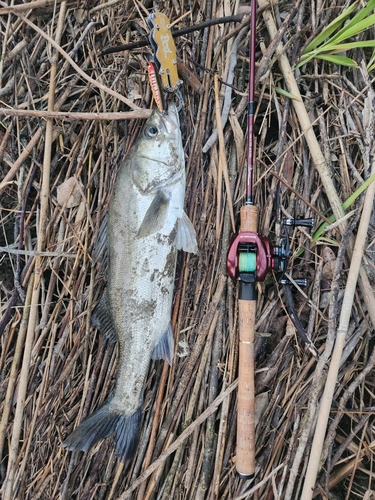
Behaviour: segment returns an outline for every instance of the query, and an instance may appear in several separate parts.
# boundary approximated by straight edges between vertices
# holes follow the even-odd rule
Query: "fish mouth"
[[[174,103],[169,103],[167,113],[164,113],[162,117],[162,123],[166,133],[171,134],[175,132],[180,126],[179,118],[177,109]]]

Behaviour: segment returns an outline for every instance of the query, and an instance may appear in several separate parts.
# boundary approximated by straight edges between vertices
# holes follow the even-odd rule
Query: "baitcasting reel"
[[[265,277],[271,270],[280,271],[284,274],[287,269],[289,259],[292,253],[289,246],[289,235],[286,227],[304,227],[313,228],[315,219],[310,218],[306,219],[283,219],[284,235],[279,246],[273,246],[269,238],[262,236],[255,232],[248,231],[239,233],[233,241],[229,250],[227,258],[227,266],[228,272],[232,279],[237,280],[241,279],[242,273],[253,273],[255,276],[255,281],[264,281]],[[297,280],[296,283],[302,286],[306,285],[306,280]]]
[[[315,220],[311,218],[303,219],[288,218],[283,220],[283,224],[284,234],[279,246],[273,246],[269,238],[260,235],[256,232],[248,231],[241,232],[236,236],[231,245],[227,257],[227,267],[228,273],[232,279],[240,282],[239,295],[239,300],[256,300],[258,294],[254,283],[264,281],[268,273],[272,270],[282,273],[279,283],[283,285],[286,300],[287,310],[299,334],[315,357],[318,357],[318,353],[311,341],[307,336],[302,324],[297,315],[293,303],[292,293],[290,289],[291,281],[285,276],[288,266],[289,259],[292,253],[289,243],[289,238],[288,227],[303,227],[312,228]],[[299,286],[307,286],[307,279],[297,279],[293,282]]]

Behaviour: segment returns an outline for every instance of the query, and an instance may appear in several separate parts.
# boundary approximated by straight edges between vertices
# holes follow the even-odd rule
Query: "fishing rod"
[[[288,266],[288,261],[291,254],[287,226],[300,226],[311,227],[315,224],[313,219],[287,219],[282,222],[286,237],[281,239],[280,245],[274,247],[269,239],[258,234],[258,208],[254,203],[253,191],[254,165],[254,125],[255,103],[255,57],[256,35],[256,0],[251,0],[249,64],[249,83],[247,161],[246,192],[245,203],[240,210],[240,230],[230,246],[227,258],[227,270],[232,279],[239,281],[238,302],[239,337],[238,398],[237,423],[236,458],[236,467],[238,476],[243,479],[248,480],[253,478],[255,473],[255,383],[254,379],[255,369],[254,351],[255,341],[255,327],[257,296],[257,282],[263,281],[271,270],[282,271],[282,277],[279,282],[284,285],[288,302],[288,311],[299,332],[315,356],[315,349],[304,332],[303,327],[296,314],[291,300],[290,282],[284,274]],[[294,280],[300,287],[307,284],[306,279]]]
[[[315,356],[317,352],[307,337],[294,309],[289,281],[285,276],[290,255],[289,238],[286,227],[299,225],[309,227],[313,225],[313,219],[286,219],[283,223],[285,234],[279,246],[274,247],[269,239],[258,234],[258,208],[254,203],[253,191],[254,163],[254,125],[255,103],[255,63],[256,29],[256,0],[251,0],[249,64],[249,81],[247,167],[245,204],[240,208],[240,231],[232,243],[228,253],[227,262],[228,273],[234,279],[239,281],[238,307],[239,327],[239,365],[236,468],[239,476],[244,479],[252,478],[255,471],[255,397],[254,364],[255,323],[257,299],[257,282],[263,281],[271,270],[282,271],[282,276],[279,281],[284,286],[288,312],[298,331]],[[163,112],[165,108],[165,94],[178,95],[181,83],[177,71],[177,58],[169,19],[163,13],[152,13],[146,21],[150,30],[149,39],[153,54],[148,66],[151,89],[159,110]],[[306,285],[306,280],[294,280],[299,286]]]

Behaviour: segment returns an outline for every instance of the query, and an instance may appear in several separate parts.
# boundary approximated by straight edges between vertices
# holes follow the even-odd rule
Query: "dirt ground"
[[[367,20],[373,13],[373,2],[316,1],[309,0],[258,2],[256,49],[254,203],[259,209],[259,232],[279,245],[283,234],[283,217],[314,218],[314,228],[289,228],[291,255],[287,273],[293,278],[307,278],[307,287],[291,288],[296,314],[320,356],[317,360],[297,332],[289,314],[285,291],[276,272],[257,285],[256,340],[256,464],[254,481],[241,481],[236,475],[236,431],[238,363],[237,285],[226,274],[226,257],[231,238],[238,231],[239,213],[245,197],[247,114],[249,79],[249,4],[230,0],[201,2],[129,0],[40,0],[26,3],[0,2],[0,337],[0,473],[3,499],[248,499],[300,499],[311,461],[317,463],[317,476],[313,483],[313,499],[374,499],[375,325],[374,213],[373,200],[375,109],[372,26],[344,40],[356,44],[336,50],[335,55],[352,59],[353,65],[331,57],[303,59],[314,39],[319,47],[368,4]],[[153,104],[146,68],[152,50],[147,44],[112,52],[113,48],[147,39],[146,17],[154,10],[167,14],[175,31],[194,26],[195,30],[175,37],[183,101],[180,117],[187,171],[185,209],[197,232],[199,255],[179,253],[172,316],[176,348],[172,367],[161,361],[151,363],[145,387],[140,443],[134,460],[124,466],[116,457],[111,437],[97,444],[88,452],[71,453],[60,444],[86,416],[102,404],[114,388],[117,359],[116,342],[107,342],[91,323],[91,315],[106,285],[99,267],[93,260],[93,249],[109,203],[119,165],[132,146]],[[222,149],[217,138],[216,106],[221,110]],[[62,195],[60,186],[73,177],[75,201],[70,200],[73,184]],[[324,436],[321,453],[315,454],[313,442]],[[214,93],[215,74],[219,79],[219,99]],[[323,410],[329,410],[326,423],[320,421]],[[215,18],[218,24],[197,26]],[[339,20],[351,5],[347,18]],[[325,29],[336,20],[329,34]]]

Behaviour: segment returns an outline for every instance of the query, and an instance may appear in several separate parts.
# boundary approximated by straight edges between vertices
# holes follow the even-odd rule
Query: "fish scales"
[[[177,249],[197,253],[196,233],[183,209],[185,190],[185,164],[177,108],[171,103],[166,114],[155,109],[119,170],[109,208],[106,229],[99,232],[107,243],[99,242],[98,247],[108,252],[101,260],[108,262],[106,291],[95,313],[96,321],[103,333],[110,336],[116,335],[119,343],[119,356],[116,381],[114,393],[106,403],[78,426],[62,445],[69,449],[86,451],[100,439],[113,435],[116,447],[116,454],[124,462],[134,455],[138,441],[141,416],[144,381],[148,371],[150,359],[165,358],[171,364],[173,356],[173,339],[170,321],[174,284]]]

